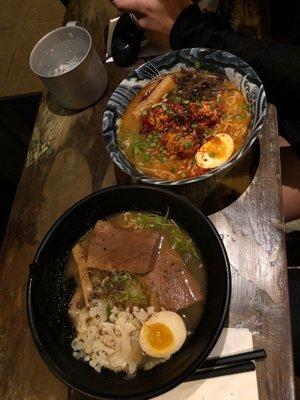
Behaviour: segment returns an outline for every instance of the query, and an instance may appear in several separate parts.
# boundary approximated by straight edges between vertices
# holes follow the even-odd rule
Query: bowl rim
[[[230,264],[226,250],[220,235],[215,227],[208,217],[185,197],[161,187],[153,187],[146,185],[133,184],[129,185],[118,185],[99,190],[83,198],[74,204],[69,208],[58,218],[45,235],[37,250],[33,261],[30,266],[26,292],[26,302],[27,318],[32,338],[39,353],[44,362],[54,375],[68,387],[86,396],[101,399],[105,399],[100,396],[104,396],[108,399],[117,400],[132,400],[145,400],[165,393],[182,383],[207,357],[215,345],[224,327],[228,315],[231,297],[231,287],[232,289]],[[223,256],[226,276],[224,301],[221,316],[216,330],[204,350],[200,353],[195,361],[186,368],[185,372],[173,380],[164,384],[160,388],[138,395],[112,395],[95,393],[91,391],[88,392],[80,383],[70,383],[65,373],[61,368],[49,355],[46,348],[42,343],[36,329],[32,301],[32,269],[39,264],[37,261],[41,252],[55,229],[66,218],[80,205],[92,198],[97,197],[103,193],[128,190],[132,189],[145,190],[149,190],[157,193],[161,192],[173,197],[192,209],[198,214],[214,235],[217,241]]]
[[[223,50],[203,47],[192,47],[169,51],[154,58],[133,69],[116,87],[112,93],[107,103],[103,114],[102,125],[102,134],[110,157],[117,166],[124,172],[132,178],[139,180],[140,182],[153,184],[159,186],[179,186],[199,182],[226,170],[234,165],[245,155],[256,139],[264,124],[267,110],[267,101],[264,86],[260,78],[254,69],[245,61],[234,54]],[[231,157],[227,162],[218,167],[212,169],[201,175],[189,178],[170,180],[160,178],[148,175],[135,167],[121,150],[116,143],[114,149],[109,148],[109,141],[105,136],[116,131],[116,121],[107,127],[104,122],[108,112],[112,112],[108,107],[112,97],[120,87],[130,80],[133,74],[157,61],[168,57],[173,54],[178,54],[188,50],[190,55],[193,51],[204,52],[214,52],[231,58],[231,60],[237,60],[242,67],[248,69],[251,74],[251,78],[257,82],[257,88],[261,91],[262,101],[261,109],[258,114],[258,118],[261,122],[259,127],[253,132],[252,128],[248,133],[246,139],[241,147]],[[116,153],[121,154],[122,158],[126,159],[132,168],[129,174],[114,152],[117,149]],[[248,77],[249,73],[241,74],[244,78]],[[223,65],[228,64],[224,60]],[[163,68],[167,72],[169,68]],[[114,109],[113,114],[117,114]],[[256,97],[255,102],[258,102]],[[213,61],[212,64],[217,62]],[[129,101],[126,106],[130,103]]]

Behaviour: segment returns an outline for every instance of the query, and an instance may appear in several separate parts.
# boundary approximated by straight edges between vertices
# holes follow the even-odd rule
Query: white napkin
[[[257,384],[256,371],[242,373],[183,383],[163,395],[153,398],[153,400],[221,400],[259,400]],[[216,345],[208,358],[213,357],[231,355],[237,353],[249,351],[253,350],[252,335],[248,329],[225,328],[222,332],[220,337]]]

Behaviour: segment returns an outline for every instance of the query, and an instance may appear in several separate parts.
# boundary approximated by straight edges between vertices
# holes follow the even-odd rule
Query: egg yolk
[[[225,156],[227,148],[225,143],[219,138],[217,137],[215,137],[205,144],[205,151],[208,152],[214,153],[214,156],[216,156],[219,158],[221,158]]]
[[[173,334],[169,328],[165,325],[161,323],[155,323],[148,326],[147,339],[152,348],[159,349],[157,350],[168,348],[172,343],[174,339]]]

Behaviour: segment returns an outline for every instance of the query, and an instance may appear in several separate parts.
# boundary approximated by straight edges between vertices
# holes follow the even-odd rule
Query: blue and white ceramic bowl
[[[200,48],[193,48],[169,52],[153,59],[134,70],[128,77],[121,82],[112,95],[108,103],[104,114],[102,127],[103,135],[110,156],[120,169],[132,177],[147,183],[161,185],[179,185],[197,182],[201,181],[233,165],[247,152],[253,143],[262,127],[266,111],[266,97],[263,85],[256,73],[247,63],[230,53],[219,50]],[[206,70],[222,74],[242,92],[249,106],[251,115],[251,121],[248,128],[248,132],[243,146],[224,164],[200,176],[178,180],[168,180],[152,177],[137,169],[126,157],[120,149],[118,143],[118,128],[120,120],[127,106],[135,95],[156,76],[170,72],[179,71],[181,67],[190,68],[200,65]]]

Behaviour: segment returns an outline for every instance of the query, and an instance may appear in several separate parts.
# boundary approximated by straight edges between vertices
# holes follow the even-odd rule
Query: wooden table
[[[42,238],[53,223],[66,209],[84,196],[102,187],[114,184],[114,171],[101,138],[101,125],[103,109],[113,89],[129,71],[110,64],[107,68],[110,81],[109,88],[103,99],[93,107],[81,112],[71,112],[61,109],[49,95],[45,94],[42,99],[26,163],[17,192],[1,253],[0,298],[1,305],[0,322],[0,400],[60,400],[67,399],[67,389],[45,366],[34,347],[28,327],[25,306],[25,296],[28,267]],[[229,327],[248,327],[253,335],[255,346],[266,348],[267,360],[257,364],[257,371],[260,400],[295,400],[287,279],[280,179],[280,169],[276,112],[274,106],[269,106],[266,123],[259,137],[260,161],[254,177],[243,194],[225,208],[210,216],[224,240],[231,264],[233,289],[229,320]],[[88,28],[101,55],[105,54],[105,36],[108,20],[115,12],[106,0],[71,0],[65,20],[78,19]],[[249,174],[242,172],[224,178],[223,186],[238,188],[249,184]]]

